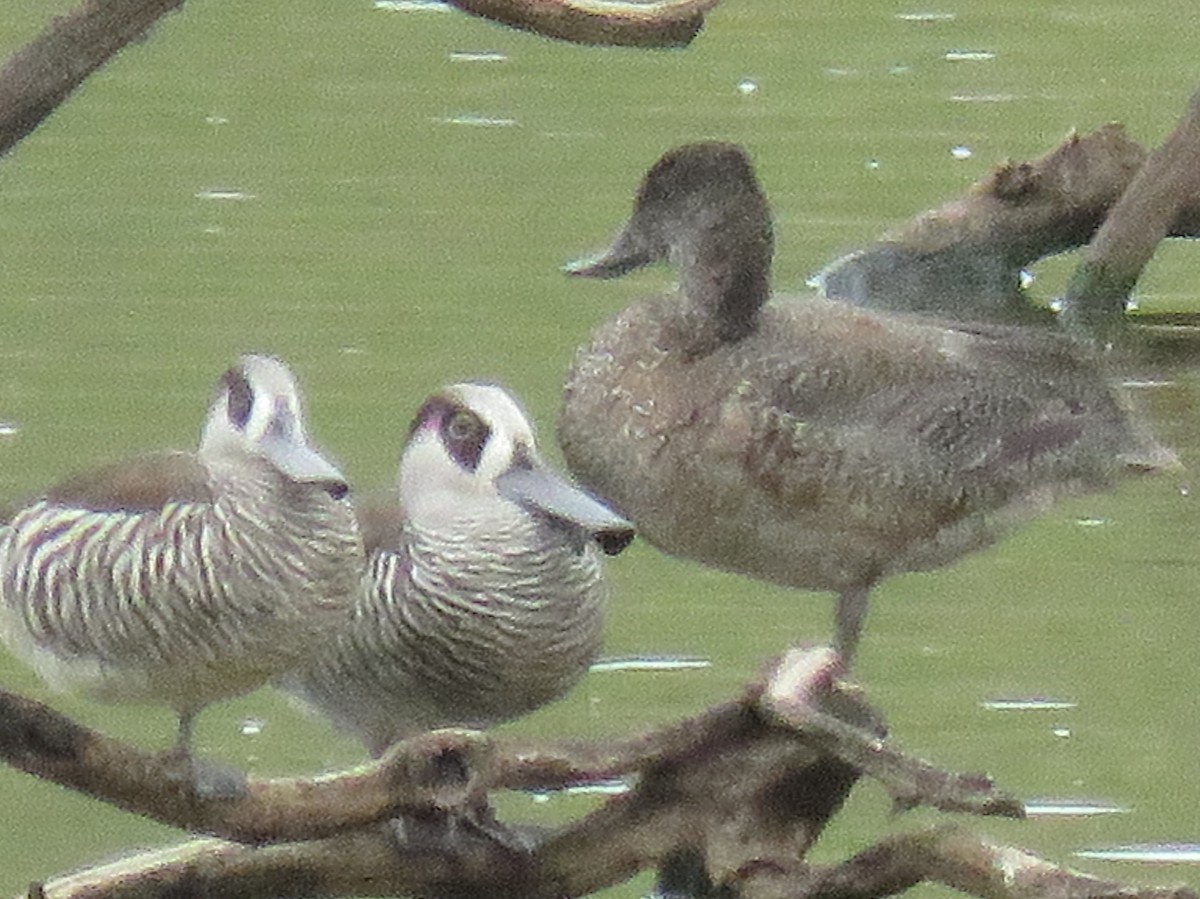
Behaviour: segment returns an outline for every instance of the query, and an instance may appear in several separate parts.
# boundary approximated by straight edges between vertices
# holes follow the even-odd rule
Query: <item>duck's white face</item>
[[[399,481],[401,504],[410,518],[429,521],[462,515],[474,505],[501,502],[495,481],[515,464],[541,465],[533,429],[522,410],[506,391],[492,384],[455,384],[428,398],[417,414],[401,461]]]
[[[400,464],[400,501],[407,519],[420,527],[452,527],[464,521],[484,522],[529,515],[551,521],[577,538],[594,537],[619,552],[632,538],[632,525],[549,469],[538,454],[533,428],[522,409],[506,391],[495,385],[468,383],[454,385],[429,398],[419,410]]]
[[[279,360],[269,356],[246,355],[222,376],[204,426],[199,452],[202,459],[231,461],[264,460],[289,479],[301,483],[316,483],[329,490],[335,498],[345,495],[347,488],[343,474],[311,445],[306,431],[299,389],[290,369]]]

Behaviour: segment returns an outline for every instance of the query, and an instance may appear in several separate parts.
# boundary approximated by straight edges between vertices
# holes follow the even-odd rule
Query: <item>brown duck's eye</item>
[[[464,469],[474,471],[477,467],[490,433],[488,426],[475,414],[466,410],[458,410],[449,413],[443,418],[441,426],[441,438],[452,458]]]
[[[254,398],[253,390],[243,371],[237,368],[228,370],[223,379],[227,395],[227,413],[230,423],[240,430],[244,429],[249,420],[252,409]]]

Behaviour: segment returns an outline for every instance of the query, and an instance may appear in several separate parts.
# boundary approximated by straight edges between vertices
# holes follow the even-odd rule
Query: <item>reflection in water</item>
[[[1200,844],[1192,843],[1147,843],[1145,844],[1128,844],[1119,846],[1078,851],[1074,853],[1077,857],[1097,860],[1154,863],[1179,863],[1196,864],[1200,863]]]

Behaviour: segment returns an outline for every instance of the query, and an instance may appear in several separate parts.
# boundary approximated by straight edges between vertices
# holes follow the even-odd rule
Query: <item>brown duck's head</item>
[[[636,197],[632,217],[610,247],[598,257],[569,265],[566,271],[580,277],[615,278],[640,267],[666,260],[678,268],[684,300],[715,339],[726,342],[742,338],[753,330],[759,309],[769,296],[769,280],[773,246],[773,231],[768,204],[744,148],[734,144],[705,141],[668,150],[647,172]]]

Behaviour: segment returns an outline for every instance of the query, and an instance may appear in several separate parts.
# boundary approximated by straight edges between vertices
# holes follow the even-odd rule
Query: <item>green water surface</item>
[[[574,347],[633,296],[671,282],[665,270],[603,284],[570,282],[558,266],[602,245],[624,218],[639,175],[667,146],[704,137],[748,145],[774,204],[778,236],[776,284],[791,289],[836,255],[957,194],[1001,159],[1041,156],[1069,132],[1119,120],[1151,145],[1167,135],[1199,80],[1200,14],[1191,0],[1112,0],[805,3],[800,0],[724,0],[690,50],[659,52],[571,47],[449,12],[377,9],[369,0],[195,0],[88,83],[0,165],[0,419],[16,429],[0,439],[0,497],[32,492],[72,471],[144,449],[194,446],[213,378],[246,350],[280,353],[303,377],[315,433],[363,487],[389,483],[409,418],[427,392],[461,377],[497,378],[525,398],[550,450],[561,382]],[[877,592],[858,672],[901,744],[947,766],[989,771],[1022,797],[1107,799],[1128,814],[978,825],[978,830],[1092,872],[1138,883],[1200,882],[1196,869],[1072,860],[1074,850],[1129,841],[1200,841],[1200,705],[1196,698],[1200,516],[1185,473],[1127,483],[1115,494],[1072,500],[993,550],[941,572],[892,579]],[[568,699],[512,727],[528,734],[587,736],[629,733],[729,697],[790,641],[829,634],[830,598],[773,588],[662,557],[641,544],[611,564],[616,590],[608,642],[611,653],[688,653],[712,658],[711,669],[669,673],[595,673]],[[181,835],[9,770],[0,770],[0,894],[135,847],[165,845]],[[260,774],[307,772],[358,760],[357,748],[266,690],[203,714],[197,745]],[[0,654],[0,680],[112,733],[155,747],[169,743],[174,723],[166,710],[103,707],[49,693],[18,663]],[[1200,465],[1196,360],[1144,375],[1171,383],[1139,391],[1186,464]],[[833,861],[888,832],[937,820],[928,812],[890,819],[881,789],[862,785],[815,853]],[[1174,245],[1161,251],[1140,287],[1143,307],[1197,310],[1200,253]],[[0,52],[16,49],[68,3],[7,0],[0,21]],[[980,707],[990,697],[1037,695],[1068,699],[1078,707],[1058,712],[993,712]],[[544,817],[584,811],[590,801],[513,799],[510,812]],[[1046,299],[1062,287],[1071,262],[1044,265],[1034,291]],[[612,894],[642,896],[645,878]],[[907,13],[951,14],[914,22]]]

